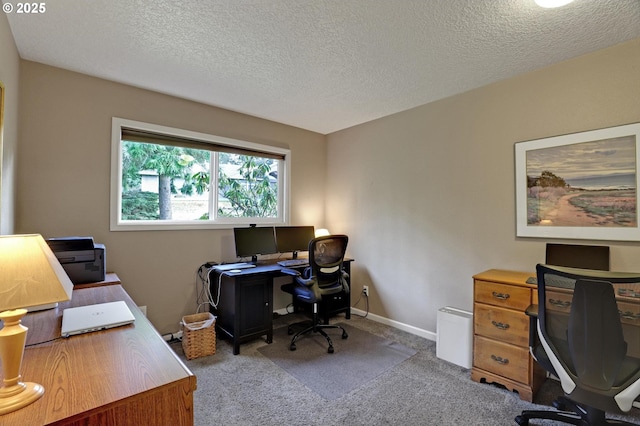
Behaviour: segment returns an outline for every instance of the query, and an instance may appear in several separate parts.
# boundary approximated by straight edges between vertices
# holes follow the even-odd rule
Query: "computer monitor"
[[[277,253],[277,249],[274,232],[274,227],[259,227],[253,226],[246,228],[234,228],[234,237],[237,257],[247,257],[251,256],[252,262],[257,263],[257,255],[261,255]]]
[[[610,251],[608,246],[580,245],[551,243],[547,243],[546,248],[546,264],[558,266],[597,270],[610,271]]]
[[[308,251],[309,242],[315,237],[315,231],[313,226],[281,226],[279,227],[275,227],[276,243],[277,243],[278,252],[282,253],[293,252],[292,256],[295,260],[299,251]]]

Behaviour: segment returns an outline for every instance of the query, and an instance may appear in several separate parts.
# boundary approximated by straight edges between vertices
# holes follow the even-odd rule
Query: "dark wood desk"
[[[75,286],[71,300],[52,310],[30,313],[22,321],[29,328],[26,345],[46,341],[60,336],[62,310],[68,307],[123,300],[127,303],[136,319],[134,324],[112,329],[70,337],[26,348],[22,367],[22,378],[44,385],[45,393],[41,399],[22,409],[0,417],[0,424],[14,426],[49,425],[193,425],[193,393],[196,388],[196,378],[169,347],[121,286],[113,283],[117,278],[114,273],[108,282],[98,286]]]
[[[272,323],[273,313],[273,278],[285,275],[280,271],[284,268],[276,263],[270,263],[251,268],[243,269],[236,273],[228,272],[221,273],[214,270],[210,271],[210,291],[214,300],[219,300],[218,307],[211,306],[210,310],[216,317],[216,328],[219,337],[228,338],[232,341],[234,355],[239,354],[241,343],[266,335],[266,342],[271,344],[273,333]],[[319,304],[319,312],[326,323],[331,316],[344,312],[348,320],[350,316],[350,294],[341,293],[330,300],[325,300]],[[350,265],[353,259],[345,259],[344,266],[345,271],[350,275]],[[294,300],[294,310],[302,310],[308,307],[299,306]],[[301,269],[307,266],[303,265],[292,267],[292,269]],[[348,284],[352,284],[349,277]]]

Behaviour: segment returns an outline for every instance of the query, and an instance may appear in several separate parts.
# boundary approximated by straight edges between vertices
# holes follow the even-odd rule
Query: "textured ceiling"
[[[541,9],[529,0],[60,0],[48,0],[43,14],[6,14],[21,58],[253,115],[325,134],[427,103],[619,43],[640,36],[640,0],[580,0],[558,9]]]

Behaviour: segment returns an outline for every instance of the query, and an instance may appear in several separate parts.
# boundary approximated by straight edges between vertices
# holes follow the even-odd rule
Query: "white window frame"
[[[110,231],[170,230],[223,229],[252,224],[268,226],[285,225],[288,221],[290,210],[290,173],[291,153],[289,149],[191,131],[121,118],[112,117],[111,171],[110,214]],[[248,218],[218,217],[208,220],[181,221],[175,220],[121,220],[122,204],[122,128],[132,129],[185,139],[259,152],[269,153],[285,157],[281,164],[283,170],[278,170],[278,218]],[[210,191],[210,203],[216,203],[218,189]],[[212,184],[217,188],[218,179],[217,175],[218,165],[215,164],[216,173],[212,177]]]

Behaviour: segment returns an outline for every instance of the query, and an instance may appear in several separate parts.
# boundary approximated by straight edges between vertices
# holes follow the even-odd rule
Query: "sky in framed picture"
[[[638,145],[640,130],[640,123],[627,125],[519,143],[515,144],[516,170],[517,236],[530,237],[624,240],[640,240],[640,230],[638,226]]]

